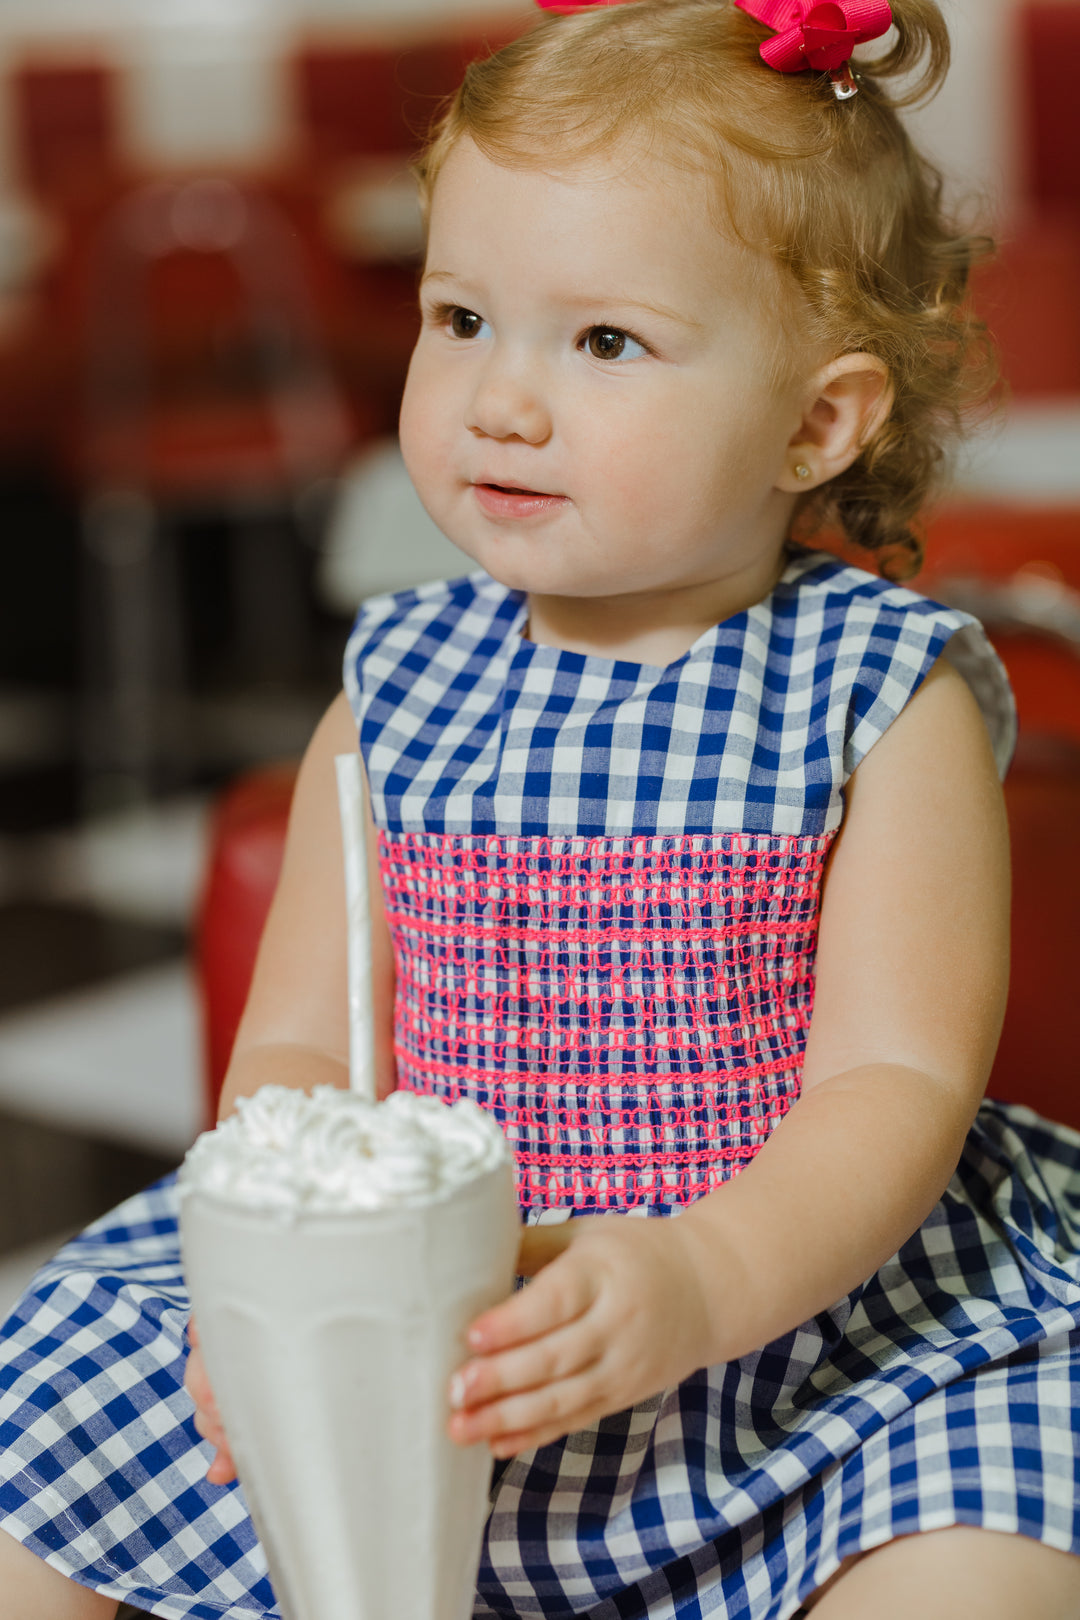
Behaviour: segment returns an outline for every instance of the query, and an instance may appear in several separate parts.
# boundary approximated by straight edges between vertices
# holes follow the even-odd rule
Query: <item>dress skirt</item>
[[[703,1369],[684,1383],[564,1440],[496,1465],[475,1607],[477,1618],[589,1614],[593,1620],[713,1616],[729,1620],[787,1620],[844,1559],[902,1535],[962,1524],[1026,1535],[1056,1549],[1080,1553],[1080,1135],[1018,1107],[987,1101],[981,1109],[950,1187],[925,1224],[872,1279],[832,1309],[738,1362]],[[180,1268],[175,1183],[170,1177],[98,1221],[43,1268],[4,1326],[0,1348],[0,1526],[57,1569],[90,1588],[172,1620],[279,1614],[240,1487],[206,1484],[209,1449],[194,1432],[192,1405],[182,1388],[188,1303]]]

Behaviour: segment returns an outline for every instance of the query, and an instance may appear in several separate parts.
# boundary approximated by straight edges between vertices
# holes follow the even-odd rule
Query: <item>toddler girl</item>
[[[518,1160],[528,1287],[478,1320],[448,1395],[455,1439],[488,1442],[496,1460],[475,1616],[786,1617],[1053,1617],[1080,1614],[1074,1384],[1080,1359],[1080,1139],[1020,1109],[980,1102],[1000,1024],[1006,980],[1007,843],[999,787],[1014,726],[1005,676],[975,622],[893,583],[917,564],[916,518],[978,367],[980,336],[964,301],[974,246],[944,219],[938,175],[912,148],[894,109],[941,78],[948,42],[933,0],[896,0],[894,42],[852,65],[852,47],[887,33],[885,0],[643,0],[554,15],[467,77],[419,168],[430,228],[419,337],[401,417],[404,456],[427,509],[477,566],[466,578],[366,603],[348,645],[344,693],[317,731],[300,775],[286,858],[222,1106],[265,1083],[347,1084],[344,903],[332,760],[360,737],[385,904],[375,908],[383,1084],[475,1099],[501,1120]],[[111,1615],[120,1599],[176,1620],[277,1612],[196,1350],[183,1392],[186,1318],[171,1181],[96,1224],[44,1271],[7,1325],[0,1579],[2,1620]],[[829,532],[861,547],[878,572],[852,567],[804,542]]]

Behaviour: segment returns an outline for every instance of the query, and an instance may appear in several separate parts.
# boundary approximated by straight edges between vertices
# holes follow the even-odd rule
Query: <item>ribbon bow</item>
[[[841,68],[849,59],[855,46],[879,37],[888,31],[893,21],[891,7],[887,0],[796,0],[733,0],[736,6],[776,33],[760,47],[761,58],[779,72],[792,73],[811,69],[828,72]]]
[[[624,3],[624,0],[535,0],[541,9],[567,14],[596,7],[609,6]]]

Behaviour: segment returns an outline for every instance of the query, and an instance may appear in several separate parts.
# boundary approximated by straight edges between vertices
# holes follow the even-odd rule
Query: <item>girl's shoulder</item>
[[[842,622],[847,634],[858,634],[862,627],[892,624],[918,635],[920,625],[924,634],[933,635],[937,625],[947,634],[975,621],[967,614],[930,597],[911,586],[893,582],[825,551],[793,546],[790,561],[777,588],[776,597],[792,613],[808,619],[822,613],[833,623]]]
[[[945,658],[968,683],[984,716],[1001,776],[1006,773],[1016,742],[1016,708],[1007,675],[980,622],[970,614],[823,552],[798,548],[775,593],[771,611],[774,621],[790,626],[792,645],[799,648],[800,662],[812,658],[820,674],[826,671],[834,699],[844,697],[848,711],[847,776],[914,694],[939,658]]]

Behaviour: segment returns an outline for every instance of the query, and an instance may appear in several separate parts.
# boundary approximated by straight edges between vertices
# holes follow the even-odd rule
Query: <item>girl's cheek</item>
[[[437,417],[433,419],[429,401],[418,388],[407,387],[402,404],[399,426],[400,445],[407,472],[424,499],[437,474],[440,461]]]

